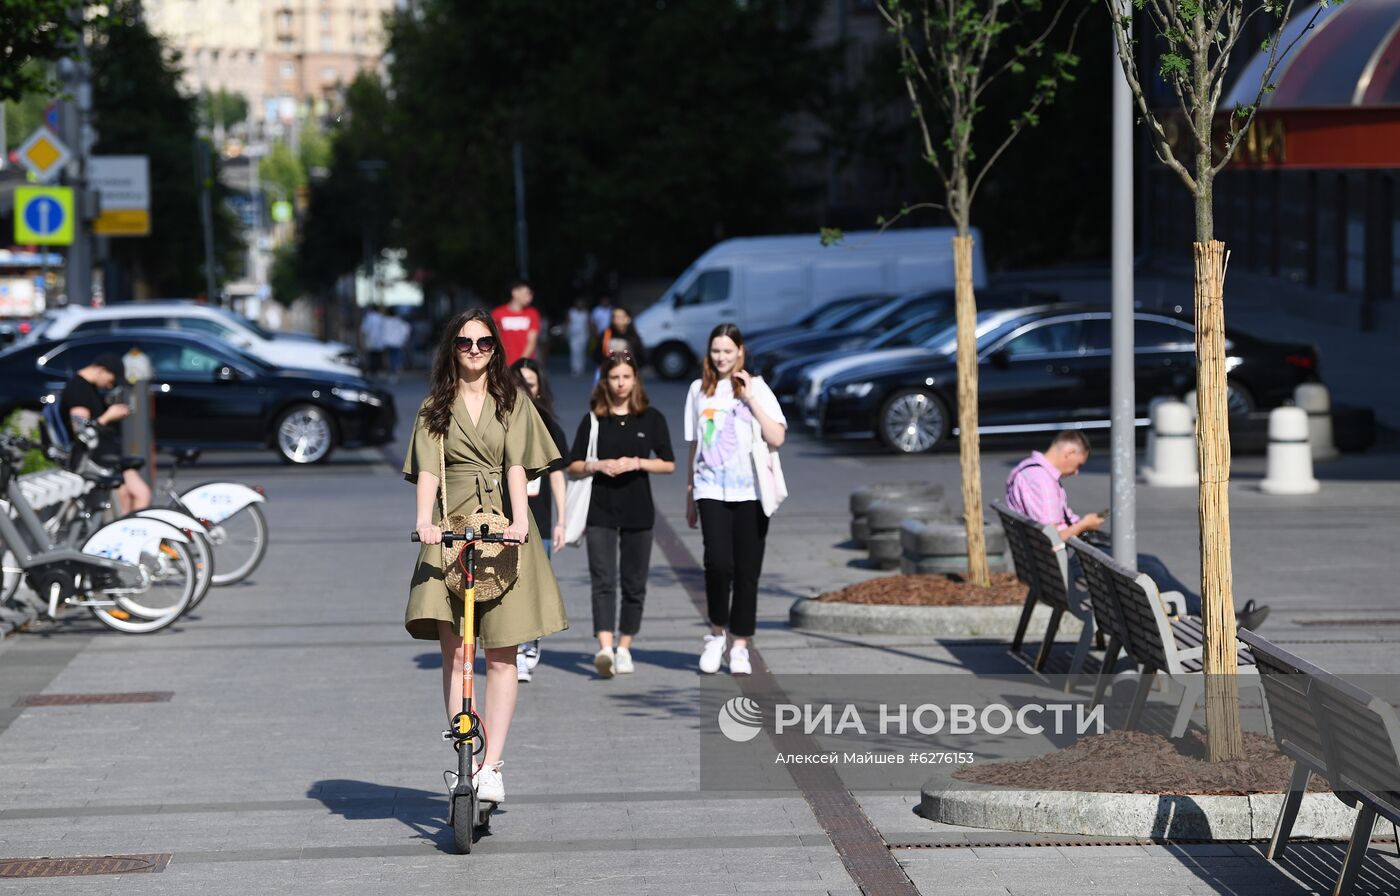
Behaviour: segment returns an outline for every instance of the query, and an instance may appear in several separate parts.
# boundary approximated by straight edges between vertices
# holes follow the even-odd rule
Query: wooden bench
[[[1067,549],[1054,525],[1038,523],[996,501],[991,505],[1001,519],[1018,577],[1029,590],[1011,645],[1013,653],[1021,649],[1030,619],[1037,603],[1043,603],[1050,607],[1051,613],[1043,642],[1035,660],[1034,669],[1043,670],[1052,648],[1057,631],[1064,614],[1068,613],[1081,621],[1083,626],[1069,669],[1070,684],[1082,670],[1094,637],[1094,618],[1086,594],[1070,581]]]
[[[1350,893],[1369,846],[1377,816],[1400,825],[1400,723],[1393,705],[1245,630],[1240,635],[1256,661],[1268,705],[1274,739],[1280,750],[1295,762],[1286,796],[1274,829],[1267,855],[1272,861],[1282,857],[1312,774],[1326,779],[1342,803],[1359,809],[1334,894]]]
[[[1163,595],[1150,577],[1125,567],[1103,552],[1078,539],[1071,539],[1070,543],[1084,569],[1094,607],[1104,606],[1106,615],[1114,614],[1116,633],[1122,650],[1141,667],[1142,672],[1126,724],[1129,729],[1137,725],[1156,674],[1164,674],[1183,691],[1171,733],[1174,740],[1184,734],[1204,690],[1203,661],[1203,634],[1199,617],[1180,617],[1174,624],[1165,611],[1167,601],[1181,602],[1181,596],[1173,591]],[[1241,686],[1260,686],[1251,656],[1241,647],[1238,655]],[[1106,660],[1095,694],[1100,698],[1112,669]]]

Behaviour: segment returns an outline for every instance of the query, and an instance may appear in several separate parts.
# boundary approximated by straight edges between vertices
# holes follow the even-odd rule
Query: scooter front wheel
[[[469,789],[464,793],[454,794],[451,799],[451,821],[453,832],[453,842],[456,853],[464,855],[470,854],[472,849],[479,806],[475,792]]]

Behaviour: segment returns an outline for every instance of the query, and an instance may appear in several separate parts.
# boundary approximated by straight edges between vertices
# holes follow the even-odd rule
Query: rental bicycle
[[[159,519],[128,517],[101,526],[79,546],[56,543],[23,493],[16,475],[26,451],[40,447],[24,438],[0,436],[0,491],[8,508],[0,516],[0,546],[12,553],[16,567],[39,597],[46,602],[49,616],[56,617],[60,605],[88,608],[101,623],[124,633],[148,633],[170,626],[187,609],[196,591],[198,575],[190,548],[191,537],[176,526]]]
[[[476,756],[484,752],[486,745],[485,729],[473,707],[473,694],[475,647],[475,545],[486,543],[521,544],[519,540],[491,534],[485,525],[479,532],[443,532],[443,543],[450,547],[455,542],[462,544],[461,562],[465,573],[464,609],[462,627],[464,647],[464,660],[462,670],[462,710],[451,719],[451,728],[443,734],[444,739],[452,742],[459,758],[455,785],[450,781],[451,771],[443,773],[450,786],[449,824],[452,828],[454,846],[460,854],[470,854],[477,831],[487,830],[495,803],[479,801],[473,782],[473,774],[480,769],[474,762]],[[417,532],[411,534],[411,541],[420,542]]]

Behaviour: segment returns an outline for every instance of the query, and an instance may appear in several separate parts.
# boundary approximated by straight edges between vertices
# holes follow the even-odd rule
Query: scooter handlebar
[[[507,538],[502,535],[497,534],[466,532],[461,533],[444,531],[442,535],[444,544],[451,547],[454,541],[466,542],[497,543],[520,545],[524,543],[524,540]],[[419,543],[421,539],[416,531],[410,535],[412,543]]]

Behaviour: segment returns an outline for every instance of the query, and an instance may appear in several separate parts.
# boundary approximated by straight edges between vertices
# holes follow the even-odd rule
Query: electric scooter
[[[455,542],[462,544],[461,562],[465,573],[464,614],[462,626],[464,646],[464,661],[462,669],[462,710],[451,719],[451,728],[443,733],[443,739],[452,742],[458,756],[457,780],[450,792],[449,824],[452,828],[454,846],[459,854],[470,854],[477,830],[484,831],[489,828],[490,816],[496,803],[479,801],[472,781],[476,755],[484,752],[486,745],[485,730],[473,706],[475,643],[475,548],[478,543],[520,544],[518,540],[490,534],[486,525],[478,532],[443,532],[443,544],[450,547]],[[412,542],[420,542],[417,532],[411,535]]]

